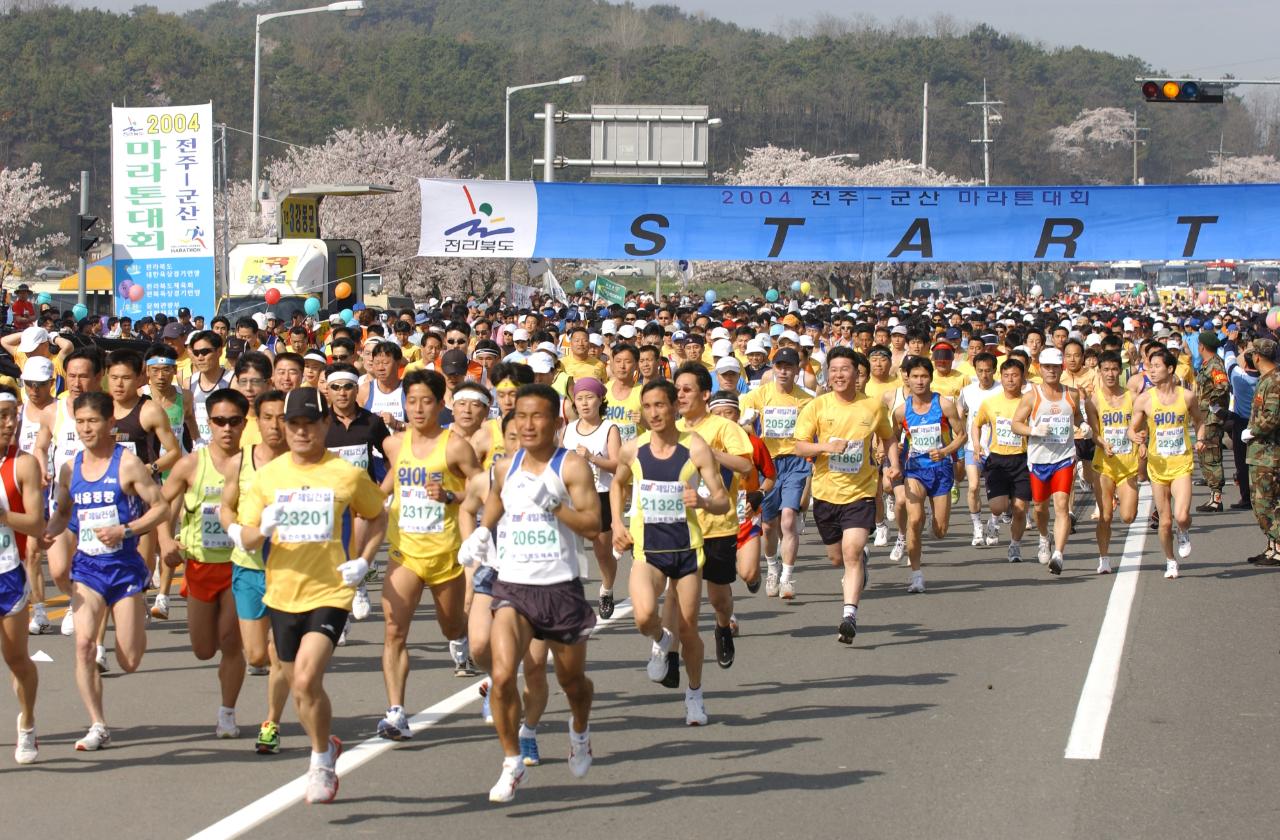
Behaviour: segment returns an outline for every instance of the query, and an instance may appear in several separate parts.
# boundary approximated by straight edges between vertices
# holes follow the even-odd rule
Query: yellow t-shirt
[[[990,426],[992,430],[988,447],[990,453],[1006,455],[1026,454],[1026,438],[1013,432],[1011,426],[1012,419],[1021,401],[1021,396],[1009,397],[1002,390],[983,401],[973,422],[974,434],[980,437],[984,426]]]
[[[1150,389],[1151,399],[1146,419],[1148,432],[1147,460],[1149,479],[1166,485],[1179,476],[1192,474],[1194,465],[1192,435],[1192,421],[1187,409],[1185,388],[1178,387],[1173,402],[1166,404],[1161,399],[1157,388]]]
[[[242,447],[254,445],[262,443],[262,437],[256,416],[251,415],[246,418],[245,427],[241,437],[241,443]]]
[[[954,369],[946,377],[935,371],[931,386],[931,391],[945,397],[957,399],[964,387],[970,382],[970,377]]]
[[[695,426],[691,426],[682,418],[676,423],[680,432],[697,432],[711,449],[736,456],[751,458],[753,449],[749,436],[740,426],[718,415],[707,414]],[[731,503],[736,497],[739,474],[720,466],[720,474],[731,501],[730,509],[726,514],[714,515],[700,508],[696,512],[703,536],[709,538],[737,534],[739,524],[736,507]]]
[[[626,442],[637,437],[642,429],[641,412],[641,386],[633,385],[625,400],[618,398],[615,394],[616,381],[610,380],[606,387],[606,404],[603,419],[612,421],[618,427],[622,442]]]
[[[384,496],[366,472],[327,451],[319,463],[308,465],[297,464],[288,452],[261,468],[240,501],[238,516],[240,524],[259,526],[264,508],[272,503],[282,506],[276,531],[272,536],[267,562],[265,605],[284,612],[301,613],[321,607],[350,608],[355,589],[344,585],[336,567],[348,559],[342,542],[343,520],[349,510],[365,518],[376,518],[383,509]]]
[[[820,396],[809,402],[801,412],[794,433],[795,440],[823,442],[836,438],[850,442],[845,452],[839,455],[821,454],[814,459],[812,494],[814,498],[833,504],[846,504],[875,496],[878,491],[879,471],[871,456],[875,439],[893,440],[894,432],[887,408],[882,400],[862,394],[850,403],[832,392]]]
[[[794,431],[801,409],[814,399],[813,395],[795,384],[789,394],[780,390],[775,382],[769,381],[740,398],[740,408],[744,413],[749,409],[754,409],[759,415],[757,422],[759,433],[772,457],[793,455],[795,451]]]
[[[594,378],[603,383],[607,378],[606,365],[600,360],[589,357],[584,361],[579,361],[570,354],[566,354],[561,360],[562,369],[575,381],[585,378]]]
[[[888,382],[879,382],[872,377],[868,379],[865,390],[867,395],[875,399],[882,399],[885,394],[902,385],[900,377],[892,376]]]
[[[458,522],[458,507],[431,500],[426,494],[426,485],[434,478],[444,489],[460,496],[465,492],[465,480],[457,476],[448,468],[447,448],[452,432],[448,429],[441,430],[428,455],[420,458],[412,451],[416,434],[412,428],[406,428],[394,467],[397,476],[390,507],[387,537],[390,559],[403,564],[405,557],[420,560],[456,554],[461,544]]]

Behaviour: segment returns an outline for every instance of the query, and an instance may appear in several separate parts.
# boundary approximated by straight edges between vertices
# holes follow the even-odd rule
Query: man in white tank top
[[[208,396],[217,390],[230,387],[232,373],[222,367],[220,353],[223,343],[221,338],[214,330],[196,334],[190,345],[190,351],[194,371],[184,403],[187,415],[185,422],[193,440],[195,449],[208,445],[212,435],[205,403]]]
[[[499,579],[493,584],[492,667],[491,706],[504,757],[500,778],[489,792],[490,802],[510,802],[526,773],[518,743],[520,712],[517,671],[532,638],[548,641],[558,678],[571,709],[569,768],[575,777],[585,776],[591,764],[589,716],[595,687],[585,674],[586,643],[595,625],[595,615],[585,597],[578,571],[577,538],[593,539],[600,529],[599,499],[590,467],[582,456],[559,449],[555,442],[559,426],[560,396],[547,385],[523,385],[518,394],[514,420],[522,449],[501,463],[507,468],[496,471],[480,526],[463,542],[458,560],[466,566],[495,557]],[[498,527],[496,545],[491,533]]]
[[[52,395],[55,373],[51,359],[39,356],[29,356],[22,369],[22,380],[26,401],[21,407],[17,443],[20,450],[33,456],[41,427],[51,427],[54,421],[57,402]],[[37,540],[28,540],[25,561],[28,577],[28,582],[31,590],[32,614],[28,627],[29,634],[38,635],[52,630],[47,614],[42,564],[44,555]]]
[[[392,432],[402,431],[405,426],[404,399],[399,365],[402,353],[398,344],[373,338],[374,348],[369,352],[370,378],[361,384],[358,393],[359,403],[373,413],[380,416]]]

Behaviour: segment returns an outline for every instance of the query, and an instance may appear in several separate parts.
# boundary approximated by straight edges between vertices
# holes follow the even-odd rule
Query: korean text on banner
[[[115,305],[117,315],[136,318],[161,312],[173,316],[181,306],[211,318],[216,306],[214,243],[214,166],[211,105],[152,108],[112,108],[112,210]]]
[[[624,285],[602,277],[598,277],[595,282],[596,284],[595,291],[602,298],[611,303],[620,305],[624,303],[626,298],[627,290]]]

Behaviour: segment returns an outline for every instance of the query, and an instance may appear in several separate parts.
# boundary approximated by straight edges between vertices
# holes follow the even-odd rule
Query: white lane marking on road
[[[1099,760],[1114,697],[1132,606],[1139,578],[1139,569],[1148,533],[1148,518],[1152,503],[1150,485],[1141,485],[1136,519],[1130,524],[1124,545],[1122,561],[1117,569],[1092,660],[1082,690],[1064,757],[1065,759]]]
[[[238,837],[303,800],[305,793],[306,779],[304,775],[289,782],[192,836],[192,840],[209,840]],[[450,696],[419,712],[409,719],[411,729],[415,735],[437,724],[480,699],[477,688],[484,680],[478,680]],[[339,777],[343,777],[395,746],[396,742],[385,740],[375,735],[349,748],[345,748],[336,767]],[[611,619],[597,621],[593,636],[601,630],[629,616],[632,611],[629,599],[618,603]]]
[[[42,650],[39,650],[30,656],[31,660],[37,662],[52,662],[54,661],[51,656]]]

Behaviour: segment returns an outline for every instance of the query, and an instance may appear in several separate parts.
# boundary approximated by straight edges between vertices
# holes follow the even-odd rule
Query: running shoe
[[[1050,561],[1052,550],[1049,541],[1046,537],[1040,537],[1038,543],[1037,554],[1038,562],[1042,565],[1047,565]]]
[[[1000,526],[999,522],[995,517],[991,517],[986,521],[984,537],[986,546],[990,547],[998,545],[1000,537]]]
[[[844,644],[851,644],[856,635],[857,630],[856,623],[856,618],[853,616],[844,616],[838,627],[837,641]]]
[[[161,620],[167,620],[169,616],[169,599],[167,595],[161,594],[157,594],[153,605],[150,609],[150,614],[154,619]]]
[[[758,593],[764,581],[763,577],[757,568],[757,574],[753,581],[744,581],[747,589],[750,594],[754,594]]]
[[[1211,497],[1211,499],[1200,505],[1195,508],[1196,511],[1202,513],[1219,512],[1223,512],[1223,504],[1220,498],[1215,502]]]
[[[1055,549],[1052,553],[1048,568],[1049,573],[1055,575],[1060,575],[1063,569],[1064,561],[1063,554]]]
[[[1166,568],[1164,574],[1164,579],[1175,579],[1179,577],[1179,569],[1177,561],[1172,559],[1166,559]]]
[[[779,583],[779,597],[783,600],[793,600],[795,597],[795,583],[794,578],[790,578]]]
[[[986,541],[983,526],[980,524],[973,526],[973,535],[971,541],[971,546],[976,547],[984,546]]]
[[[110,733],[105,724],[98,722],[91,726],[85,736],[75,742],[75,750],[80,751],[97,751],[110,745]]]
[[[480,672],[476,664],[472,658],[468,656],[462,663],[455,663],[455,677],[473,677],[478,676]]]
[[[1159,529],[1159,512],[1153,509],[1149,517],[1148,526],[1150,530],[1155,531]]]
[[[650,680],[656,682],[661,682],[667,672],[667,655],[674,641],[671,632],[664,628],[660,640],[651,643],[651,654],[647,666],[647,674]]]
[[[277,722],[267,721],[262,723],[259,734],[255,743],[255,752],[260,755],[273,755],[279,753],[280,746],[279,728]]]
[[[895,518],[895,496],[891,493],[889,494],[885,494],[885,518],[886,522],[891,521]]]
[[[1178,556],[1184,559],[1191,555],[1192,548],[1190,538],[1188,532],[1181,529],[1175,528],[1175,534]]]
[[[778,597],[780,589],[779,580],[779,575],[778,571],[774,569],[770,569],[767,573],[765,585],[766,597]]]
[[[1010,542],[1008,549],[1008,562],[1013,563],[1022,563],[1021,552],[1021,548],[1020,543]]]
[[[1256,559],[1249,559],[1258,566],[1272,567],[1280,566],[1280,555],[1275,550],[1269,549]]]
[[[336,643],[337,646],[346,646],[348,639],[348,632],[352,622],[349,618],[344,623],[342,630]]]
[[[234,709],[219,709],[218,716],[215,728],[215,737],[222,739],[229,739],[238,737],[240,734],[240,729],[236,723]]]
[[[308,773],[305,797],[308,804],[326,804],[335,800],[339,787],[339,779],[336,773],[336,762],[342,751],[342,742],[335,736],[330,736],[330,749],[333,754],[333,765],[312,766]]]
[[[731,614],[729,621],[729,628],[733,637],[736,638],[740,635],[740,629],[738,620],[735,614]]]
[[[1099,560],[1097,570],[1097,574],[1101,575],[1112,574],[1112,568],[1108,557],[1099,557]]]
[[[714,631],[717,663],[722,669],[731,668],[734,662],[735,650],[732,628],[716,626]]]
[[[385,740],[398,741],[411,740],[413,734],[402,706],[392,706],[387,709],[385,716],[377,723],[377,736]]]
[[[957,486],[953,484],[950,493],[950,500],[953,505],[957,503],[959,499],[959,490]]]
[[[999,521],[1001,525],[1009,525],[1012,521],[1010,512],[1007,510],[999,516]]]
[[[504,758],[502,769],[499,779],[489,791],[489,801],[495,803],[505,803],[513,800],[517,789],[526,776],[526,770],[519,756]]]
[[[247,667],[246,671],[249,676],[265,676],[270,674],[270,666],[258,666],[250,664]]]
[[[529,767],[539,766],[541,761],[536,737],[519,737],[518,742],[521,759],[524,766]]]
[[[95,663],[100,674],[108,673],[110,669],[104,645],[98,645],[96,650]]]
[[[351,613],[352,620],[360,621],[366,619],[370,613],[371,609],[371,604],[366,585],[363,581],[357,588],[352,602]]]
[[[924,593],[926,590],[923,575],[921,570],[914,570],[911,574],[908,586],[906,591],[909,593]]]
[[[47,609],[43,603],[37,603],[33,605],[32,614],[28,627],[28,631],[30,635],[40,635],[51,631],[52,626],[47,614]]]
[[[894,563],[900,563],[905,556],[906,548],[906,542],[905,535],[901,532],[899,532],[893,548],[890,553],[889,560]]]
[[[598,614],[601,619],[608,620],[613,616],[615,608],[615,602],[612,592],[606,593],[602,592],[599,596],[598,607]]]
[[[591,767],[593,759],[589,733],[585,739],[578,740],[571,731],[569,742],[569,751],[568,762],[569,768],[574,777],[579,778],[585,777]]]
[[[376,560],[369,562],[369,566],[363,581],[366,586],[377,581],[379,574],[379,569],[378,562]]]
[[[888,528],[886,523],[882,522],[875,527],[873,545],[879,547],[887,546],[888,540]]]
[[[68,636],[74,635],[74,621],[72,609],[68,606],[62,620],[60,628],[61,635]]]
[[[1073,512],[1069,512],[1070,529],[1070,533],[1073,534],[1077,532],[1078,519],[1077,515]]]
[[[667,654],[666,661],[666,672],[661,682],[662,686],[672,689],[679,688],[681,670],[679,652],[672,651]]]
[[[686,704],[686,726],[705,726],[709,720],[705,710],[705,705],[700,693],[696,696],[686,691],[685,706]]]
[[[38,754],[38,740],[35,728],[23,729],[21,725],[22,717],[20,712],[18,717],[17,738],[15,750],[15,762],[21,765],[27,765],[35,762]]]

